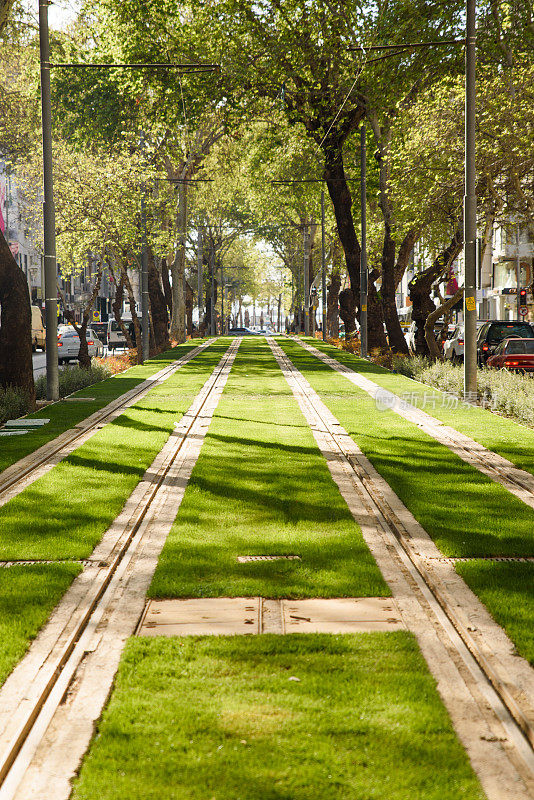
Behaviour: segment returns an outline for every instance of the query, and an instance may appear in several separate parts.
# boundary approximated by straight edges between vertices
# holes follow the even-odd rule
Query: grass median
[[[476,470],[416,426],[388,410],[378,410],[373,399],[293,341],[281,340],[280,345],[380,473],[433,539],[446,556],[534,555],[534,511],[493,481]]]
[[[403,396],[406,400],[437,419],[461,432],[491,450],[506,458],[520,468],[534,474],[534,430],[483,408],[464,404],[459,400],[457,407],[451,407],[451,398],[436,388],[419,382],[402,375],[394,374],[383,368],[319,340],[306,339],[313,346],[382,387],[399,396]]]
[[[243,340],[172,529],[165,545],[149,592],[152,597],[254,596],[275,597],[324,597],[389,595],[388,589],[339,490],[332,479],[311,432],[265,340]],[[298,555],[302,559],[238,563],[239,555]]]
[[[129,642],[118,673],[115,690],[74,787],[72,800],[121,800],[126,797],[147,800],[327,800],[416,800],[483,800],[484,795],[459,742],[414,639],[405,633],[342,636],[302,635],[247,637],[198,637],[149,640],[135,639]]]
[[[143,365],[136,366],[105,380],[74,393],[74,397],[91,397],[95,400],[80,403],[65,401],[61,401],[43,408],[37,412],[28,415],[28,419],[45,418],[51,421],[39,429],[30,431],[22,436],[1,437],[0,458],[0,473],[8,467],[27,455],[33,452],[65,431],[70,429],[106,405],[129,391],[160,370],[168,366],[199,345],[199,340],[186,343],[150,359]]]
[[[456,564],[456,570],[487,607],[497,623],[502,626],[517,648],[517,652],[534,666],[534,564],[526,562],[488,562],[474,560],[469,562],[464,562]]]
[[[73,563],[24,566],[20,565],[7,568],[0,568],[0,685],[4,681],[18,661],[23,657],[31,641],[36,635],[72,581],[81,571],[81,565]]]
[[[51,470],[0,509],[0,559],[74,559],[87,557],[118,513],[184,413],[228,347],[228,340],[215,343],[185,365],[161,385],[153,389],[139,402],[125,411]]]

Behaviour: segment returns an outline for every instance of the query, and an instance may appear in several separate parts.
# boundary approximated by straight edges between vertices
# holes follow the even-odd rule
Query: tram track
[[[152,547],[151,564],[153,568],[173,521],[214,411],[219,401],[240,343],[234,340],[181,420],[93,554],[93,562],[80,576],[54,613],[54,617],[0,690],[0,800],[19,797],[18,790],[41,742],[84,658],[95,649],[95,636],[102,637],[102,629],[128,584],[128,571],[142,548]],[[136,612],[136,602],[127,603],[126,635],[132,634],[144,607],[144,593]],[[145,568],[145,582],[151,578]],[[151,386],[160,378],[153,376]]]
[[[513,645],[455,571],[452,562],[444,561],[440,552],[427,534],[378,473],[286,354],[273,340],[267,340],[330,466],[336,458],[358,494],[356,514],[363,530],[371,518],[373,530],[380,530],[388,549],[402,565],[414,590],[453,648],[466,684],[473,683],[480,698],[482,715],[484,703],[489,707],[502,732],[503,740],[511,743],[515,765],[527,788],[527,797],[534,796],[534,672],[528,663],[514,654]],[[342,487],[331,466],[331,471],[342,492]],[[493,796],[501,798],[498,788]]]
[[[214,342],[213,338],[191,350],[175,361],[111,402],[57,437],[22,459],[6,468],[0,475],[0,507],[16,496],[84,443],[101,428],[116,418],[126,409],[143,398],[149,391],[164,382],[183,366],[202,352]]]
[[[372,397],[382,408],[390,410],[413,424],[453,452],[464,461],[502,486],[534,510],[534,476],[518,467],[503,457],[487,448],[408,402],[322,352],[308,343],[298,339],[293,339],[308,352]]]

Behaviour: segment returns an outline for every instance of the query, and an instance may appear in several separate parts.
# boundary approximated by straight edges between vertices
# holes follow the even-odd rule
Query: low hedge
[[[531,377],[502,370],[479,368],[477,372],[477,389],[479,401],[492,410],[502,413],[523,424],[534,426],[534,381]],[[464,381],[463,366],[456,366],[448,361],[431,361],[420,356],[393,356],[392,363],[394,371],[459,397],[463,396],[463,385]]]
[[[78,365],[69,366],[59,371],[59,393],[60,397],[64,397],[82,389],[106,379],[112,375],[113,371],[103,362],[93,358],[91,362],[91,366],[90,370],[83,369]],[[42,375],[35,382],[36,400],[46,399],[46,375]]]

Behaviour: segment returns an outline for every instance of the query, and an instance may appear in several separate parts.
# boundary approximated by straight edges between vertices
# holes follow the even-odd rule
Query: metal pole
[[[197,288],[198,292],[198,328],[200,333],[201,320],[203,305],[203,252],[202,229],[199,227],[197,234],[197,276],[198,284]]]
[[[210,324],[210,331],[212,336],[216,335],[216,325],[215,302],[215,280],[214,276],[215,270],[215,254],[213,244],[211,242],[210,253],[210,269],[211,291],[211,301]]]
[[[224,272],[223,265],[221,262],[221,334],[224,335],[225,329],[224,304]]]
[[[476,398],[477,386],[476,325],[476,262],[477,213],[475,181],[476,177],[475,164],[476,84],[476,0],[467,0],[466,9],[466,63],[465,86],[465,185],[464,208],[464,266],[465,270],[464,287],[464,398],[473,400]]]
[[[306,336],[310,336],[310,319],[309,302],[310,298],[309,281],[309,251],[308,228],[306,223],[303,230],[303,239],[304,261],[303,267],[304,269],[304,332]]]
[[[146,201],[144,193],[141,198],[141,229],[142,241],[141,264],[141,300],[142,322],[142,356],[144,361],[149,358],[149,343],[150,339],[149,320],[149,302],[148,279],[148,261],[147,240],[146,217]]]
[[[520,264],[520,235],[519,222],[516,225],[516,243],[517,247],[516,264],[516,283],[517,287],[516,306],[516,315],[517,321],[521,321],[522,318],[519,312],[520,304],[521,273]]]
[[[362,358],[367,358],[368,350],[367,309],[368,281],[366,233],[366,134],[365,125],[362,124],[360,135],[361,149],[360,147],[361,165],[361,244],[360,267],[360,336],[361,354]]]
[[[41,83],[42,131],[43,161],[43,180],[44,256],[44,274],[46,341],[47,399],[54,401],[59,399],[59,385],[57,331],[57,276],[55,222],[55,213],[53,187],[52,136],[49,39],[48,18],[48,0],[39,0],[40,79]]]
[[[321,210],[322,254],[322,337],[323,341],[326,341],[327,335],[327,304],[326,281],[326,264],[325,241],[325,196],[324,189],[321,193]]]

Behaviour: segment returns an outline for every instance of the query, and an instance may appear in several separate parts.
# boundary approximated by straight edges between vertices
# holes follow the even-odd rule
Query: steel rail
[[[232,343],[197,396],[193,404],[201,397],[201,401],[179,436],[179,440],[166,457],[159,469],[151,478],[150,486],[124,529],[125,535],[112,558],[92,585],[92,595],[83,614],[69,635],[58,658],[48,668],[48,679],[28,708],[23,710],[22,718],[17,725],[17,729],[0,755],[0,800],[6,800],[14,796],[21,779],[17,777],[10,785],[10,772],[23,748],[32,735],[34,728],[41,728],[38,732],[39,740],[43,736],[73,677],[86,652],[87,634],[92,635],[112,600],[112,581],[120,579],[127,566],[125,557],[140,540],[141,526],[158,497],[167,477],[207,402],[228,366],[232,363],[240,343],[239,338]],[[46,712],[44,723],[39,726],[39,717]],[[50,708],[45,709],[47,702]]]
[[[472,674],[474,664],[495,694],[495,698],[509,715],[509,720],[504,727],[512,736],[522,762],[532,779],[534,775],[534,721],[498,674],[487,655],[483,653],[452,601],[433,578],[424,559],[414,549],[412,538],[403,523],[375,483],[373,477],[345,446],[342,439],[353,440],[336,420],[335,428],[317,407],[315,396],[320,400],[308,382],[281,348],[275,353],[276,344],[273,351],[283,364],[285,369],[292,374],[307,403],[319,420],[350,468],[361,495],[384,531],[389,532],[402,561],[409,569],[442,629],[447,635],[461,658]],[[502,715],[486,691],[486,698],[503,724]],[[470,665],[468,655],[475,662]],[[326,411],[335,419],[333,414],[325,407]]]
[[[77,442],[97,430],[125,409],[144,396],[153,388],[163,382],[189,361],[198,355],[216,340],[212,338],[206,342],[193,349],[177,360],[94,413],[54,439],[46,443],[40,448],[14,464],[7,467],[0,475],[0,506],[5,502],[4,496],[20,483],[25,488],[33,474],[48,464],[55,465],[54,458],[64,450],[66,451],[62,457],[66,457],[76,446]]]
[[[531,507],[534,508],[534,476],[516,466],[503,457],[464,435],[413,405],[404,401],[398,396],[343,364],[309,344],[295,337],[290,337],[307,351],[335,371],[341,374],[360,389],[375,399],[380,392],[380,400],[391,398],[392,402],[387,408],[408,421],[413,423],[437,441],[445,446],[465,461],[501,485]]]

